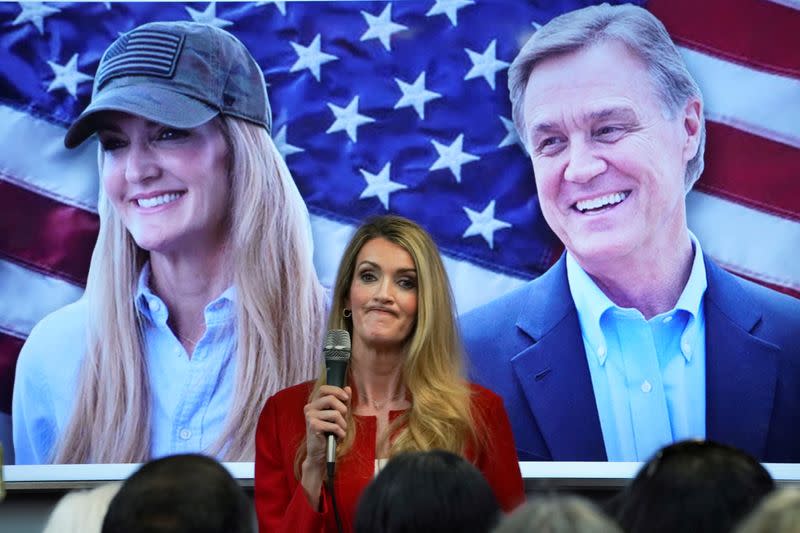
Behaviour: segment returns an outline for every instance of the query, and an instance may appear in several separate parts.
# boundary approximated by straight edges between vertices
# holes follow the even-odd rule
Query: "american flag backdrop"
[[[95,142],[68,153],[62,145],[65,128],[89,102],[93,76],[103,51],[120,33],[152,20],[197,20],[224,27],[245,42],[265,72],[274,117],[273,135],[309,207],[315,243],[315,263],[323,283],[330,286],[342,248],[354,226],[366,216],[390,211],[416,219],[432,232],[445,257],[461,312],[492,299],[543,272],[562,251],[539,212],[531,166],[512,127],[507,87],[507,67],[529,35],[557,14],[592,3],[585,0],[412,0],[389,2],[125,3],[0,3],[0,437],[9,448],[11,396],[17,354],[31,328],[44,315],[80,297],[97,231],[97,178]],[[705,94],[708,131],[705,173],[687,200],[690,226],[708,253],[731,271],[800,297],[800,38],[800,0],[654,0],[644,5],[664,21]]]

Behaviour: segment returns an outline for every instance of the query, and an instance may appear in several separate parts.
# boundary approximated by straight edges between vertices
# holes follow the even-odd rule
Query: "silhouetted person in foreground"
[[[355,519],[355,533],[407,533],[428,531],[442,533],[487,533],[496,524],[500,515],[500,509],[492,488],[478,469],[463,458],[453,453],[440,450],[423,452],[406,452],[393,457],[373,482],[367,487],[360,500]]]
[[[500,524],[492,533],[621,533],[620,527],[591,502],[583,498],[572,495],[553,495],[549,496],[536,496],[505,519]]]
[[[210,457],[193,454],[171,456],[149,462],[143,466],[126,481],[111,503],[103,523],[102,533],[255,533],[254,515],[250,501],[236,481],[222,465]]]
[[[644,465],[633,480],[620,495],[616,516],[623,529],[630,533],[690,532],[695,533],[727,533],[760,502],[762,498],[774,489],[774,481],[762,465],[746,453],[728,446],[709,441],[684,441],[663,448]]]

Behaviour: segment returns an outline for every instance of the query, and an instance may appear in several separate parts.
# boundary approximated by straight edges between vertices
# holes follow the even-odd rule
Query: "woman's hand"
[[[320,492],[325,471],[326,450],[327,434],[332,434],[339,440],[343,439],[347,430],[346,417],[350,402],[351,392],[350,386],[343,388],[323,384],[309,403],[305,405],[304,410],[307,431],[306,438],[306,457],[302,464],[301,483],[305,490],[307,498],[314,509],[318,509]]]

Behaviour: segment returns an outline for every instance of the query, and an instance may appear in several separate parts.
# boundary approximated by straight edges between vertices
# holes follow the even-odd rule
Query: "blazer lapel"
[[[563,254],[561,259],[532,285],[525,311],[519,317],[517,326],[534,340],[534,344],[524,349],[511,360],[514,371],[543,437],[554,460],[607,460],[593,389],[578,319],[567,282],[565,260]]]
[[[753,330],[762,319],[762,314],[736,279],[706,258],[708,285],[704,303],[706,320],[706,428],[707,437],[742,449],[758,458],[764,457],[777,379],[778,347],[753,335]]]

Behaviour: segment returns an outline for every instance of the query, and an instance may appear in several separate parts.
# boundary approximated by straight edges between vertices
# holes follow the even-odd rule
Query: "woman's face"
[[[162,253],[213,248],[223,245],[228,235],[227,219],[230,201],[230,182],[227,163],[228,149],[217,121],[213,120],[193,129],[175,129],[138,116],[119,112],[108,112],[103,118],[98,134],[104,155],[101,178],[106,193],[116,211],[138,245],[148,251]]]
[[[410,254],[402,247],[378,236],[367,242],[357,255],[355,269],[346,305],[352,309],[353,335],[353,342],[356,347],[360,343],[365,346],[384,347],[401,346],[409,336],[416,322],[417,306],[417,274],[415,264]]]

